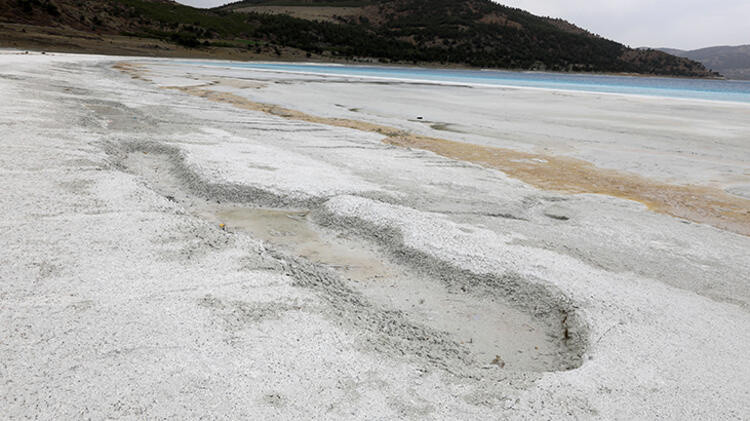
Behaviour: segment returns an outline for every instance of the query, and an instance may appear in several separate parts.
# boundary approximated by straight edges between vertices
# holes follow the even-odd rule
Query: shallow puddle
[[[223,205],[209,205],[199,210],[198,214],[216,224],[224,224],[226,230],[244,232],[287,252],[330,267],[352,282],[352,286],[374,303],[385,308],[401,310],[413,321],[447,333],[456,341],[465,345],[480,364],[494,364],[512,370],[548,371],[558,369],[558,341],[547,336],[545,328],[527,314],[490,298],[448,291],[440,282],[425,277],[385,256],[377,247],[361,240],[348,238],[320,229],[308,219],[308,211],[252,208]]]
[[[201,216],[211,219],[216,223],[224,223],[227,230],[239,230],[249,233],[252,237],[260,239],[297,256],[303,257],[311,261],[329,266],[352,280],[362,281],[375,278],[393,276],[392,270],[373,251],[363,247],[361,243],[330,235],[322,235],[307,218],[308,211],[237,207],[230,206],[214,205],[200,211]]]

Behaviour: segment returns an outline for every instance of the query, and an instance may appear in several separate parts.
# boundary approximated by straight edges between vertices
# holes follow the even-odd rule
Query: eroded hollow
[[[362,239],[335,233],[317,226],[311,219],[308,211],[240,207],[233,205],[209,205],[196,210],[198,214],[218,225],[224,223],[228,230],[241,231],[293,254],[333,269],[350,282],[352,287],[377,305],[402,311],[413,321],[447,333],[452,339],[468,348],[477,361],[498,364],[514,370],[547,371],[556,368],[559,350],[556,341],[539,322],[526,313],[490,297],[481,297],[449,290],[440,283],[387,256],[374,245]]]
[[[142,177],[151,188],[184,206],[187,211],[229,231],[247,234],[289,254],[335,271],[355,291],[384,311],[399,311],[412,322],[446,334],[448,338],[466,350],[477,364],[505,370],[544,372],[579,367],[583,346],[581,335],[573,341],[569,333],[569,325],[573,325],[570,312],[562,310],[549,317],[534,316],[525,308],[498,295],[473,293],[470,288],[458,288],[438,279],[451,268],[438,268],[439,275],[419,269],[419,259],[406,259],[393,256],[392,249],[347,228],[348,224],[319,224],[310,206],[277,208],[257,207],[252,198],[242,203],[217,201],[193,191],[186,179],[187,168],[176,168],[178,159],[169,155],[177,150],[143,148],[129,151],[121,156],[124,168]],[[268,197],[261,195],[263,204],[268,204]],[[281,197],[278,203],[287,203]],[[204,187],[200,193],[207,194]]]

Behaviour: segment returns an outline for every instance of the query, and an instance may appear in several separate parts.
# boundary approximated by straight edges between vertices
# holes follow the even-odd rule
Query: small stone
[[[501,368],[503,368],[505,367],[505,363],[499,355],[495,355],[497,356],[492,360],[491,364],[496,365]]]

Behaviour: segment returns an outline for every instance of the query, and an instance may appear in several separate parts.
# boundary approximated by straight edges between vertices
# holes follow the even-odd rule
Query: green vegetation
[[[32,14],[36,10],[40,10],[47,14],[51,16],[56,17],[60,16],[60,12],[57,6],[53,3],[48,0],[17,0],[16,2],[17,4],[25,14]]]
[[[295,6],[318,7],[360,7],[378,3],[374,0],[290,0],[251,0],[249,1],[239,1],[222,6],[216,9],[230,9],[234,7],[239,7],[251,5],[276,6]]]
[[[160,25],[168,27],[191,26],[191,32],[198,31],[197,35],[210,34],[214,37],[223,37],[232,38],[248,30],[245,17],[234,13],[206,11],[178,4],[169,4],[140,0],[115,0],[110,2],[114,8],[125,8],[130,18],[145,18]]]
[[[376,58],[384,62],[463,64],[480,67],[569,71],[622,72],[699,76],[709,75],[700,64],[659,52],[633,50],[615,42],[596,36],[563,21],[538,17],[521,10],[506,7],[484,0],[250,0],[210,10],[198,9],[161,0],[15,0],[20,21],[42,13],[63,18],[51,20],[56,23],[62,21],[74,28],[160,39],[190,48],[220,47],[280,52],[281,47],[297,48],[307,53],[347,58]],[[336,23],[301,19],[282,14],[240,13],[232,11],[255,5],[272,6],[304,5],[312,7],[331,6],[364,7],[361,14],[347,17],[332,15]],[[76,18],[64,22],[65,15]]]
[[[312,26],[287,19],[280,23],[267,18],[254,16],[253,20],[260,21],[264,36],[275,35],[283,44],[319,53],[325,51],[342,56],[366,56],[395,61],[453,63],[484,67],[570,71],[621,72],[687,75],[707,75],[701,65],[664,54],[640,53],[615,42],[591,34],[564,21],[541,18],[524,11],[499,5],[488,0],[390,0],[368,1],[344,0],[338,1],[250,0],[223,7],[217,10],[236,10],[255,5],[306,5],[312,7],[325,5],[370,6],[366,14],[348,20],[336,17],[340,24],[333,28],[329,24],[317,22]],[[376,19],[371,19],[373,6],[378,9]]]

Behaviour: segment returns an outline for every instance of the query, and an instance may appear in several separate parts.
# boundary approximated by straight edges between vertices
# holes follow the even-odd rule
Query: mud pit
[[[556,347],[540,325],[529,315],[495,300],[448,291],[435,281],[395,261],[365,241],[321,229],[312,222],[308,211],[240,207],[235,205],[213,205],[197,210],[198,214],[217,225],[222,224],[230,231],[243,232],[292,254],[333,269],[352,283],[352,287],[380,307],[403,311],[413,321],[447,333],[455,341],[467,347],[478,362],[499,364],[512,370],[547,371],[555,368]]]
[[[261,240],[270,247],[333,271],[346,281],[349,287],[384,312],[395,311],[403,313],[410,322],[446,334],[447,338],[469,352],[469,359],[479,366],[500,368],[504,370],[542,372],[572,368],[563,330],[506,303],[501,299],[448,287],[439,280],[391,257],[377,244],[348,232],[346,227],[324,227],[314,222],[314,209],[286,208],[260,208],[251,203],[229,203],[201,198],[190,192],[176,170],[174,160],[167,154],[159,152],[135,151],[127,154],[122,161],[124,168],[141,177],[154,190],[185,207],[186,211],[209,222],[215,227]]]

